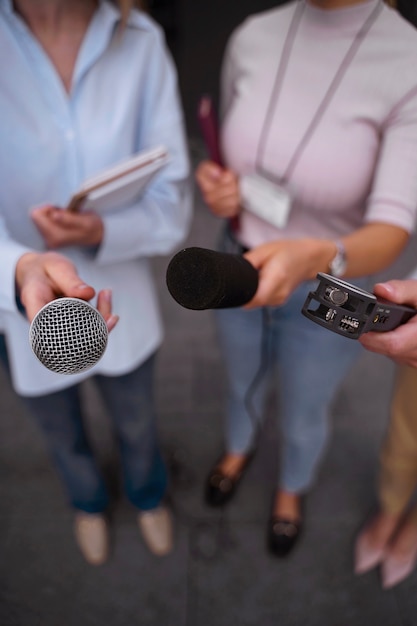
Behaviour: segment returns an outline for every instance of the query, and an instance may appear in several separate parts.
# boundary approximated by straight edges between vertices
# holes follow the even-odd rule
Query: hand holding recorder
[[[369,332],[360,337],[360,342],[366,349],[386,356],[398,363],[413,367],[417,367],[417,315],[407,323],[390,332],[384,334]],[[405,304],[417,308],[417,279],[408,279],[406,280],[392,280],[385,283],[379,283],[374,286],[374,292],[378,298],[384,298],[399,305]]]
[[[375,295],[344,281],[324,273],[318,273],[319,283],[315,291],[310,292],[302,308],[303,315],[320,325],[334,332],[352,339],[357,339],[363,334],[373,331],[380,333],[393,330],[415,316],[417,310],[401,302],[397,302]],[[417,296],[415,302],[417,306]]]

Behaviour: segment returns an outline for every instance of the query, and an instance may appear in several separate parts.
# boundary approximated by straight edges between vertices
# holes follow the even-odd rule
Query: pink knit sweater
[[[334,238],[349,233],[365,222],[385,222],[413,231],[417,206],[417,31],[395,11],[383,5],[347,67],[340,82],[295,164],[289,180],[295,196],[287,227],[277,229],[244,211],[242,215],[240,239],[249,247],[273,239],[309,236]],[[368,0],[355,6],[330,11],[317,8],[305,0],[297,1],[250,17],[233,33],[226,50],[222,75],[222,145],[227,164],[240,175],[254,171],[259,142],[285,41],[295,10],[301,11],[299,24],[293,39],[285,73],[275,98],[261,161],[270,174],[279,177],[283,175],[313,118],[357,33],[381,0]]]

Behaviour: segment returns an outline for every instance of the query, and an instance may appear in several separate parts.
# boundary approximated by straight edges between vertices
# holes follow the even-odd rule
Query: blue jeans
[[[167,472],[158,446],[152,389],[153,383],[154,355],[132,372],[119,377],[97,376],[93,378],[105,402],[119,446],[125,492],[131,503],[140,510],[147,510],[156,507],[163,497],[167,486]],[[108,492],[94,457],[83,422],[80,394],[80,386],[76,385],[58,392],[36,397],[20,397],[23,403],[34,417],[44,434],[47,446],[73,507],[89,513],[104,512],[109,503]],[[3,361],[7,360],[3,342],[0,352]]]
[[[241,308],[219,309],[214,312],[228,380],[228,392],[226,412],[226,449],[233,453],[246,453],[253,447],[264,409],[265,393],[272,374],[278,398],[281,451],[277,483],[283,489],[293,493],[302,493],[311,486],[328,440],[330,428],[329,419],[329,406],[340,384],[360,353],[361,345],[356,341],[336,334],[303,317],[301,310],[308,293],[316,287],[316,281],[302,283],[283,306],[245,310]],[[227,252],[240,252],[227,237],[220,247]],[[363,288],[367,286],[366,278],[354,282]]]

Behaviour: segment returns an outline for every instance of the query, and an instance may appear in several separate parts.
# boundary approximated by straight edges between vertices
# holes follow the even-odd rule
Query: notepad
[[[127,205],[141,195],[153,177],[168,163],[169,156],[165,146],[159,146],[152,149],[142,151],[86,180],[79,189],[72,197],[67,207],[68,211],[94,210],[98,212],[110,211]]]

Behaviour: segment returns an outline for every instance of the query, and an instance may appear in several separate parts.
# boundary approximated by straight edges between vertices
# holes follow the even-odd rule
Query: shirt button
[[[74,139],[74,131],[72,130],[67,130],[65,135],[68,142],[69,141],[73,141]]]

